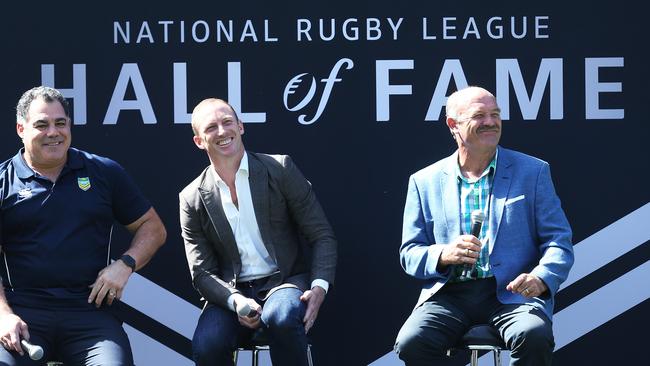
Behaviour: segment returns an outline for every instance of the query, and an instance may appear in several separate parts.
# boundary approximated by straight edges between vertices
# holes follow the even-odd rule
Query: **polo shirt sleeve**
[[[111,191],[113,215],[118,222],[123,225],[128,225],[134,222],[144,215],[152,206],[142,193],[133,180],[126,172],[122,166],[113,160],[107,159],[106,166],[111,182],[112,191]]]

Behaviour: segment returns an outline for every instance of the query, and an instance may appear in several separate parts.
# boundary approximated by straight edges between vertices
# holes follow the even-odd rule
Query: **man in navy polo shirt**
[[[131,274],[146,264],[166,239],[166,231],[158,215],[120,165],[109,159],[71,148],[71,125],[68,103],[59,91],[46,87],[36,87],[24,93],[17,105],[17,132],[25,145],[15,156],[0,165],[0,233],[2,286],[0,290],[0,365],[36,365],[42,362],[31,361],[21,347],[20,340],[25,339],[42,346],[46,359],[60,359],[67,365],[133,365],[130,346],[120,320],[105,308],[119,298]],[[114,220],[123,225],[134,235],[131,245],[121,258],[111,263],[109,254]]]

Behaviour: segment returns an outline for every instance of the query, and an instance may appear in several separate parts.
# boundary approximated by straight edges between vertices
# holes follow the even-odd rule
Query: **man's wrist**
[[[240,293],[236,292],[237,293],[233,293],[228,297],[227,302],[229,309],[235,312],[237,311],[236,307],[238,301],[242,303],[246,301],[248,299]]]
[[[447,264],[443,257],[444,249],[448,244],[445,247],[437,253],[436,252],[433,245],[428,246],[428,255],[434,258],[437,256],[436,271],[440,272],[441,273],[446,271],[448,267],[448,262]]]
[[[5,308],[0,309],[0,317],[3,317],[9,315],[13,315],[15,314],[12,310],[11,308],[7,307]]]
[[[118,260],[122,261],[122,262],[134,272],[136,271],[136,262],[134,258],[127,254],[123,254]]]
[[[317,286],[322,288],[325,292],[327,294],[329,287],[329,283],[326,281],[322,279],[316,279],[312,281],[311,286],[312,289]]]

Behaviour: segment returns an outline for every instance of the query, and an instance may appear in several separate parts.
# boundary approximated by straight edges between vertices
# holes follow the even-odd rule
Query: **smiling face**
[[[447,123],[458,144],[459,148],[469,152],[484,153],[490,153],[495,151],[500,139],[502,123],[500,115],[500,110],[493,95],[482,88],[473,87],[459,91],[457,95],[453,98],[450,96],[451,103],[448,104],[449,111],[447,121]]]
[[[195,144],[201,149],[206,150],[212,162],[218,162],[223,160],[236,159],[241,159],[244,153],[244,149],[243,142],[241,137],[244,133],[244,126],[238,119],[236,114],[228,104],[222,100],[218,99],[208,99],[201,102],[194,110],[192,116],[192,125],[195,132],[193,139]]]
[[[42,170],[55,169],[64,165],[67,158],[67,152],[71,142],[70,120],[67,116],[61,103],[55,100],[50,102],[45,101],[43,98],[36,98],[31,102],[27,111],[26,118],[17,122],[16,126],[18,135],[22,138],[25,149],[24,158],[29,166],[36,170]]]

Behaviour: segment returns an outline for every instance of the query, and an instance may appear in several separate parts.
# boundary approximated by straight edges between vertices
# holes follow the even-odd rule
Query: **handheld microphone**
[[[472,235],[478,238],[480,234],[482,226],[483,220],[484,222],[485,217],[484,213],[480,210],[475,210],[471,212],[471,220],[472,224],[471,231],[471,235]],[[460,278],[473,278],[472,273],[476,267],[472,265],[465,264]]]
[[[248,303],[245,302],[241,304],[236,304],[236,311],[239,316],[252,318],[256,316],[257,316],[258,312],[254,309],[252,309]]]
[[[33,360],[40,360],[43,356],[44,352],[42,347],[37,345],[32,344],[26,340],[22,339],[20,343],[24,351],[28,353],[29,357]]]
[[[471,223],[472,221],[471,235],[472,235],[478,238],[480,234],[482,226],[483,220],[484,222],[485,217],[484,213],[480,210],[474,210],[471,214]]]

